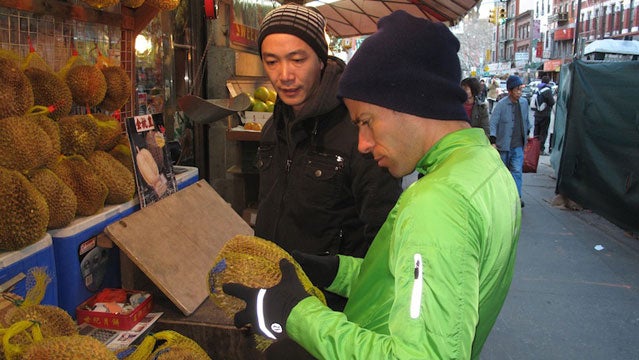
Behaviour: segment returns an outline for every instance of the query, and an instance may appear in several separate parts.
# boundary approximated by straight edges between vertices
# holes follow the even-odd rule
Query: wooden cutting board
[[[106,227],[104,231],[127,257],[187,316],[193,313],[209,294],[207,282],[208,272],[213,266],[214,259],[226,241],[239,234],[253,235],[253,230],[206,181],[201,180]]]

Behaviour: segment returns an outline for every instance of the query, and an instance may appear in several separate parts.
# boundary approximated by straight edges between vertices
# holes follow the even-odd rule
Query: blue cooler
[[[18,251],[4,252],[0,252],[0,287],[2,287],[2,291],[8,291],[16,294],[24,298],[31,284],[27,284],[27,280],[30,270],[37,267],[43,268],[48,274],[51,280],[46,289],[45,295],[41,303],[44,304],[58,306],[58,285],[54,252],[50,235],[46,234],[41,240]]]
[[[195,183],[199,180],[199,173],[197,167],[177,166],[173,166],[173,170],[176,178],[178,191]]]
[[[58,306],[65,310],[74,318],[77,306],[103,288],[117,288],[121,286],[119,249],[109,241],[110,247],[104,246],[98,237],[108,225],[132,213],[139,207],[137,197],[135,199],[123,204],[105,206],[103,210],[94,215],[75,218],[67,227],[48,231],[52,237],[58,280]]]

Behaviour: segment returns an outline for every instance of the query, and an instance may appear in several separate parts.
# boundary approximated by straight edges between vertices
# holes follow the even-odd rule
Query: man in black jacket
[[[315,9],[288,3],[268,13],[262,23],[258,37],[259,51],[265,71],[278,94],[273,116],[263,127],[257,162],[260,177],[258,214],[256,219],[255,235],[276,243],[289,252],[297,250],[313,254],[342,254],[363,257],[401,192],[401,182],[375,163],[373,158],[358,152],[358,129],[352,124],[346,106],[336,97],[338,81],[346,64],[340,59],[328,56],[328,46],[325,34],[325,19]],[[345,303],[344,299],[328,292],[327,298],[331,307],[340,311]]]
[[[545,151],[545,144],[549,129],[551,110],[555,103],[553,91],[549,84],[550,80],[549,76],[543,76],[537,90],[537,109],[534,110],[534,136],[540,140],[540,150],[543,155],[548,155]],[[545,106],[541,105],[545,103]],[[541,111],[540,108],[544,108]]]

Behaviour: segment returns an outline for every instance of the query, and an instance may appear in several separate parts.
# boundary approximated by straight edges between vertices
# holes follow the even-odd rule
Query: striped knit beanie
[[[269,12],[263,20],[257,39],[260,57],[262,56],[261,49],[262,42],[267,35],[275,33],[284,33],[296,36],[308,44],[317,54],[323,63],[326,64],[328,56],[328,45],[325,36],[325,29],[326,23],[324,18],[321,13],[315,9],[295,4],[287,4],[276,8]]]

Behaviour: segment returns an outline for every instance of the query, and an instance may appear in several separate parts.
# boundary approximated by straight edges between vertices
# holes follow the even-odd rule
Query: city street
[[[639,241],[636,235],[628,234],[599,216],[587,210],[579,211],[565,210],[551,205],[555,188],[555,177],[547,156],[541,156],[537,174],[524,174],[522,227],[514,278],[506,303],[482,352],[481,360],[526,360],[587,360],[591,359],[612,360],[639,359]]]

